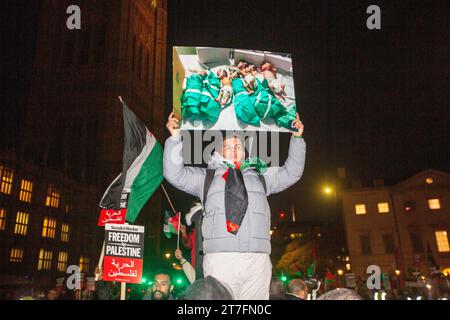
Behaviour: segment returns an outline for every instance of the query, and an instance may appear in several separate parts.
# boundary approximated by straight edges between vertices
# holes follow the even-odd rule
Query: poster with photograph
[[[296,116],[297,108],[291,55],[286,53],[277,53],[265,51],[224,48],[200,47],[173,47],[173,99],[174,113],[181,121],[181,130],[231,130],[292,131],[291,125]]]

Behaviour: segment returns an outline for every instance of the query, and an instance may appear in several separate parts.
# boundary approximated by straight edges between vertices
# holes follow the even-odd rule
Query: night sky
[[[380,177],[390,181],[409,177],[427,168],[450,171],[449,143],[450,134],[449,91],[450,42],[449,35],[449,9],[447,1],[273,1],[273,8],[256,1],[215,1],[213,6],[210,1],[172,1],[170,7],[169,32],[173,45],[231,47],[286,52],[293,54],[294,75],[300,116],[305,124],[305,139],[307,143],[307,160],[304,177],[296,186],[283,194],[271,197],[272,209],[289,209],[288,203],[294,202],[304,219],[327,219],[328,213],[323,211],[320,187],[323,183],[335,179],[337,167],[346,167],[349,179],[367,182]],[[366,9],[371,3],[381,7],[381,30],[367,30],[366,25]]]
[[[449,89],[449,59],[450,55],[449,10],[448,1],[273,1],[271,7],[261,1],[179,1],[169,1],[169,45],[230,47],[285,52],[292,53],[299,113],[305,124],[305,139],[307,143],[307,160],[304,177],[296,186],[283,194],[271,198],[272,209],[288,209],[291,202],[295,203],[304,219],[327,218],[327,213],[319,213],[323,201],[319,188],[325,182],[334,179],[337,167],[346,167],[349,178],[369,181],[374,178],[397,179],[405,178],[429,167],[450,172],[449,142],[450,138]],[[28,84],[40,1],[8,1],[2,10],[2,32],[6,32],[2,53],[2,121],[1,144],[15,144],[20,138],[20,126]],[[366,27],[366,7],[374,3],[381,7],[381,30],[370,31]]]

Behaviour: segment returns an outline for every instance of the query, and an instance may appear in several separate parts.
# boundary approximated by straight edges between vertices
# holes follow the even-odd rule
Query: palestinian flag
[[[175,214],[174,212],[169,210],[165,210],[164,215],[164,221],[163,230],[167,238],[171,238],[172,233],[173,234],[177,234],[178,232],[179,225],[180,221],[180,215],[179,213]]]
[[[99,204],[101,208],[119,210],[121,207],[121,200],[122,194],[128,194],[126,220],[131,223],[134,223],[138,216],[141,209],[161,183],[163,179],[163,170],[162,166],[163,148],[141,120],[128,108],[122,100],[124,127],[124,146],[122,168],[122,172],[109,186],[105,192]]]

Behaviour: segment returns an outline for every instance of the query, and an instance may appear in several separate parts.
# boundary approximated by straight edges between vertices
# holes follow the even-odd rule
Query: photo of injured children
[[[176,61],[182,65],[184,81],[178,83],[183,87],[178,89],[180,93],[179,113],[182,119],[181,129],[188,130],[195,129],[239,130],[292,131],[291,125],[297,114],[291,57],[287,54],[273,53],[264,51],[244,50],[221,48],[195,47],[174,47],[174,70]],[[179,78],[180,74],[174,75]]]

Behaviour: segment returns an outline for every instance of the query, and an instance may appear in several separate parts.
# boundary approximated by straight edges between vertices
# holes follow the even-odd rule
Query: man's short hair
[[[303,280],[299,279],[292,279],[289,283],[287,287],[287,292],[291,294],[296,294],[300,291],[304,291],[307,292],[307,286]]]
[[[281,295],[284,293],[285,287],[284,289],[284,284],[279,278],[275,277],[273,277],[270,284],[270,295]]]
[[[181,300],[234,300],[232,294],[228,288],[223,284],[215,278],[211,276],[207,276],[206,278],[197,280],[187,288],[183,295],[182,294]]]
[[[157,275],[164,275],[168,276],[170,284],[174,283],[173,282],[172,280],[173,280],[172,274],[166,270],[162,269],[158,270],[154,275],[154,277],[155,279]]]
[[[327,292],[319,297],[317,300],[363,300],[361,296],[358,295],[355,291],[345,288],[338,288]]]

